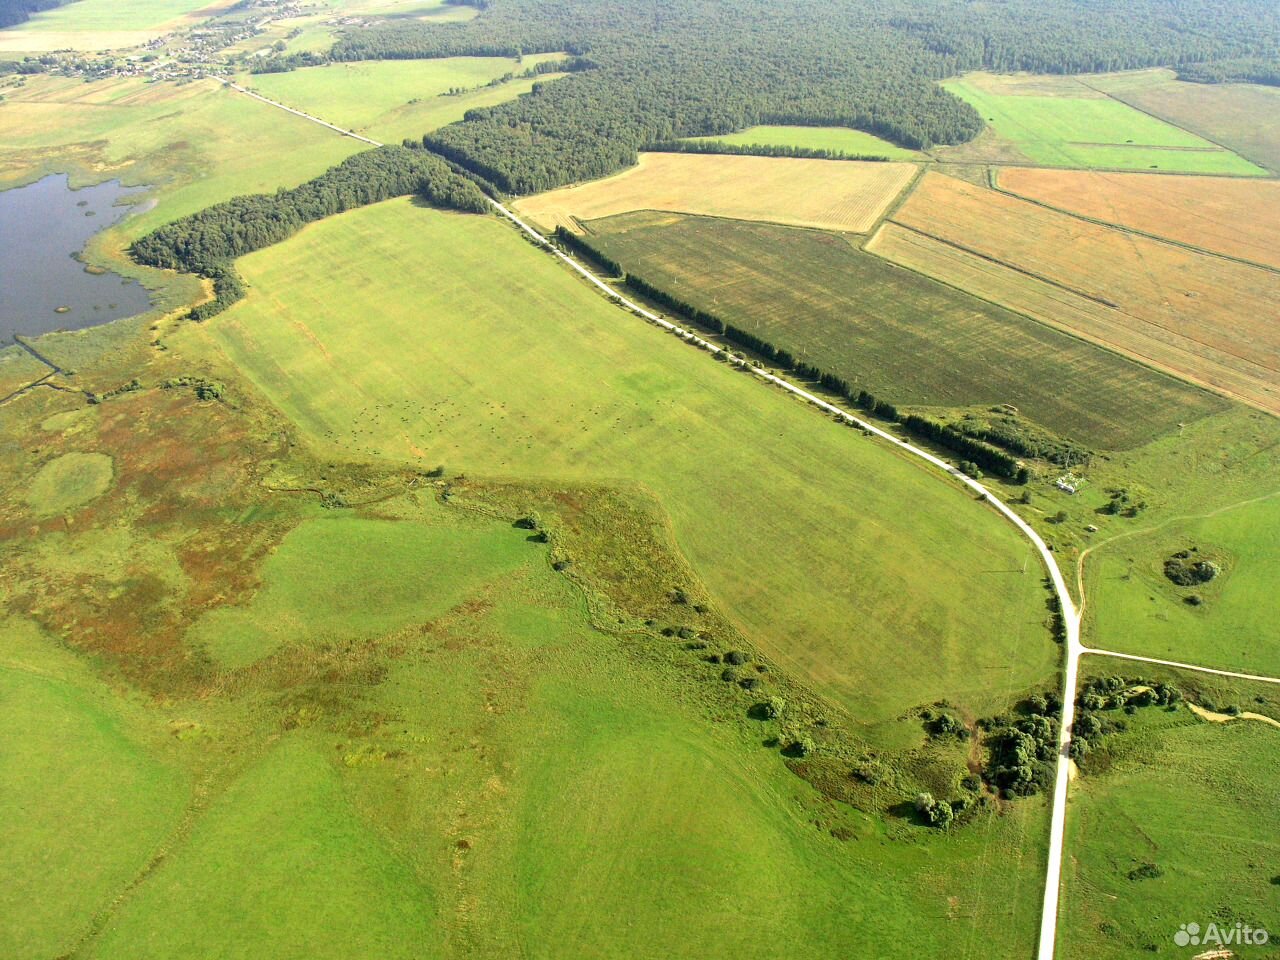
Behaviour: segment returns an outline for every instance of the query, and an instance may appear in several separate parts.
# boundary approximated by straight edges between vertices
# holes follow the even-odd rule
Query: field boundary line
[[[1190,252],[1223,260],[1273,273],[1280,274],[1280,268],[1227,254],[1202,248],[1186,242],[1155,234],[1121,224],[1108,221],[1065,209],[1035,198],[1024,195],[1000,185],[998,174],[994,169],[990,171],[991,189],[1009,198],[1032,204],[1058,214],[1066,216],[1101,227],[1141,237],[1156,242],[1183,249]],[[1080,171],[1086,173],[1105,171]]]

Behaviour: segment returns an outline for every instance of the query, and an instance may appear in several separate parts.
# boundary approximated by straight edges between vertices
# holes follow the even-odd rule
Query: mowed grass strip
[[[1265,171],[1227,149],[1112,99],[1075,77],[1003,77],[986,74],[975,74],[945,82],[942,86],[976,108],[1000,140],[1009,143],[1034,163],[1052,166],[1142,170],[1259,176]]]
[[[648,153],[641,154],[638,165],[612,177],[527,198],[516,203],[516,210],[547,230],[560,225],[579,230],[574,220],[589,220],[637,210],[657,210],[857,232],[867,232],[914,176],[917,168],[912,164],[740,156]]]
[[[1136,446],[1223,406],[1211,396],[1118,356],[861,251],[843,239],[815,231],[685,217],[634,214],[590,222],[592,242],[637,275],[788,350],[821,369],[838,373],[857,387],[904,404],[960,406],[1012,403],[1022,414],[1063,435],[1095,448],[1118,449]]]
[[[864,720],[894,718],[904,707],[946,697],[982,713],[1053,672],[1058,652],[1046,634],[1040,571],[1027,545],[993,513],[917,465],[617,310],[496,219],[432,212],[402,199],[315,224],[293,240],[241,260],[251,295],[210,326],[190,329],[189,337],[212,338],[322,448],[485,474],[641,483],[655,493],[671,516],[677,542],[735,621],[770,653]]]
[[[1229,178],[1185,177],[1151,174],[1041,170],[1026,168],[1009,168],[1000,170],[998,184],[1003,190],[1079,215],[1114,224],[1228,256],[1280,268],[1280,181]]]
[[[826,150],[854,155],[882,156],[894,160],[913,160],[922,158],[918,151],[903,148],[867,132],[843,127],[760,125],[726,135],[686,138],[692,142],[727,144],[733,146],[780,146],[814,150]]]
[[[928,173],[888,226],[868,246],[869,250],[1201,384],[1223,392],[1271,412],[1280,412],[1280,329],[1270,320],[1280,296],[1280,275],[1098,225],[953,178]]]
[[[540,63],[561,58],[562,54],[549,53],[521,59],[494,57],[458,57],[424,60],[394,60],[331,64],[281,73],[256,75],[246,78],[245,84],[266,97],[385,142],[397,142],[407,137],[416,138],[438,125],[441,117],[457,115],[458,120],[467,109],[509,99],[530,88],[532,81],[490,88],[484,85],[509,73],[519,73]],[[447,96],[454,88],[472,91],[466,94]],[[489,96],[479,97],[478,86]]]
[[[1278,488],[1271,496],[1200,519],[1175,522],[1155,531],[1104,543],[1087,557],[1088,623],[1089,642],[1097,647],[1258,675],[1280,676],[1280,641],[1267,597],[1273,596],[1280,562],[1280,492]],[[1221,572],[1215,579],[1199,586],[1177,586],[1164,575],[1164,562],[1178,552],[1195,549],[1194,555],[1219,565]],[[1199,605],[1188,604],[1187,597],[1196,597]]]
[[[1217,142],[1275,173],[1280,173],[1280,88],[1251,84],[1204,84],[1178,81],[1173,70],[1153,70],[1107,75],[1093,78],[1091,82],[1114,98]]]
[[[1280,797],[1273,773],[1280,762],[1280,729],[1255,720],[1234,720],[1222,725],[1196,719],[1185,705],[1169,714],[1151,707],[1125,719],[1130,732],[1112,735],[1112,756],[1106,768],[1085,774],[1071,784],[1063,875],[1063,903],[1058,926],[1059,951],[1078,960],[1120,960],[1149,953],[1197,953],[1195,946],[1180,950],[1173,939],[1183,924],[1196,922],[1203,932],[1211,921],[1233,932],[1236,922],[1265,928],[1274,924],[1275,852],[1280,846],[1280,822],[1271,813]],[[1086,658],[1084,668],[1095,674],[1137,675],[1136,664],[1121,665],[1106,658]],[[1241,684],[1237,704],[1247,711],[1257,695],[1275,701],[1275,688]],[[1266,956],[1246,946],[1239,956]],[[1172,682],[1195,681],[1193,675],[1183,674]]]

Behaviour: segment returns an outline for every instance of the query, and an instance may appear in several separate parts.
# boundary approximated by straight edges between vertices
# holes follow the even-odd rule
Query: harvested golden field
[[[638,165],[610,178],[556,190],[519,201],[515,209],[546,230],[561,225],[581,233],[579,222],[640,210],[654,210],[855,232],[868,232],[917,171],[914,164],[713,155],[642,153]]]
[[[1106,227],[932,172],[867,247],[871,252],[1195,382],[1280,414],[1280,326],[1274,322],[1280,298],[1280,275]]]
[[[1115,173],[1020,168],[1001,170],[998,183],[1004,190],[1073,213],[1140,231],[1236,258],[1280,268],[1280,181],[1132,173]]]

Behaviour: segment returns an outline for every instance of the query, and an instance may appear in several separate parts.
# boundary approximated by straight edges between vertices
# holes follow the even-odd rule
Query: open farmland
[[[0,52],[10,51],[33,52],[71,49],[89,51],[118,49],[138,45],[170,30],[193,24],[222,12],[234,5],[234,0],[78,0],[74,3],[34,14],[26,23],[0,31]]]
[[[985,143],[937,153],[941,157],[1003,161],[1019,156],[1032,163],[1049,166],[1141,170],[1255,176],[1266,172],[1227,149],[1186,130],[1147,115],[1094,88],[1087,78],[975,74],[943,83],[945,88],[976,107],[995,135]]]
[[[1075,214],[1117,225],[1239,259],[1280,268],[1280,181],[1115,173],[1040,170],[1025,168],[1006,168],[999,172],[998,187],[1012,193]]]
[[[253,75],[244,79],[243,84],[271,99],[323,118],[339,126],[385,142],[398,142],[407,137],[416,139],[428,131],[462,118],[467,109],[499,103],[528,91],[537,80],[547,81],[548,77],[524,78],[491,87],[487,84],[509,74],[518,74],[543,62],[564,57],[555,53],[530,56],[521,60],[496,57],[460,57],[426,60],[398,60],[333,64],[281,73]],[[451,89],[467,92],[450,94]]]
[[[1071,856],[1064,859],[1063,902],[1059,930],[1059,954],[1078,960],[1122,960],[1147,954],[1192,956],[1216,949],[1213,944],[1184,948],[1175,947],[1174,937],[1184,924],[1197,923],[1203,932],[1210,922],[1231,930],[1238,921],[1256,928],[1274,926],[1275,851],[1280,844],[1279,822],[1271,813],[1280,797],[1274,775],[1280,760],[1280,729],[1260,720],[1219,717],[1220,723],[1199,719],[1185,703],[1172,708],[1148,707],[1131,716],[1119,715],[1129,729],[1106,736],[1100,756],[1086,756],[1082,774],[1071,783],[1066,836]],[[1206,689],[1203,675],[1164,670],[1157,676],[1221,710],[1229,706],[1270,716],[1280,715],[1280,688],[1273,685],[1211,682]],[[1101,657],[1086,657],[1081,672],[1092,675],[1152,675],[1143,666]],[[1247,958],[1270,957],[1269,948],[1244,947],[1232,955]],[[1120,710],[1099,712],[1109,722]]]
[[[901,147],[866,132],[843,127],[760,125],[730,134],[688,138],[692,142],[727,144],[733,146],[772,146],[793,147],[810,150],[825,150],[853,155],[883,156],[893,160],[912,160],[921,158],[920,152]]]
[[[519,201],[515,209],[546,230],[562,225],[581,233],[578,222],[639,210],[657,210],[857,232],[867,232],[916,173],[916,166],[903,163],[854,162],[764,157],[642,153],[638,165],[607,179],[556,190]]]
[[[952,178],[931,173],[868,246],[869,250],[983,297],[1269,411],[1280,412],[1280,331],[1271,319],[1280,296],[1280,276],[1271,271],[1238,264],[1094,224]]]
[[[1151,70],[1100,76],[1090,82],[1114,98],[1219,143],[1275,173],[1280,173],[1280,88],[1253,84],[1205,84],[1178,81],[1172,70]]]
[[[875,443],[837,426],[644,325],[630,322],[496,220],[422,210],[400,200],[334,218],[279,246],[242,259],[253,293],[210,327],[212,335],[267,394],[325,450],[454,465],[468,473],[636,482],[654,491],[671,517],[678,542],[736,623],[775,657],[865,722],[889,721],[907,706],[948,696],[955,704],[994,705],[1050,673],[1058,656],[1043,627],[1043,595],[1029,546],[988,511]],[[979,590],[959,571],[983,571]],[[939,598],[952,590],[968,602],[954,605]],[[927,577],[927,592],[910,586]],[[376,300],[363,291],[376,282]]]
[[[814,231],[708,219],[638,213],[589,222],[592,242],[628,270],[693,304],[764,338],[874,394],[900,403],[949,407],[1009,403],[1046,428],[1095,448],[1116,449],[1136,446],[1223,406],[1216,398],[1118,356],[858,250],[842,238]]]

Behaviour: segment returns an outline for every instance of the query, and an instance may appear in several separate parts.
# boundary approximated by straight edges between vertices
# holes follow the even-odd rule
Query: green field
[[[34,14],[27,22],[8,30],[18,33],[25,32],[125,32],[154,30],[165,26],[175,20],[205,11],[211,16],[232,5],[233,0],[130,0],[123,2],[116,0],[76,0],[63,6]]]
[[[1218,724],[1197,720],[1184,705],[1171,714],[1152,707],[1126,718],[1131,730],[1111,737],[1110,757],[1097,773],[1089,770],[1071,786],[1058,942],[1060,954],[1077,960],[1120,960],[1145,955],[1189,957],[1212,946],[1179,948],[1172,939],[1184,924],[1274,926],[1276,911],[1276,852],[1280,847],[1280,832],[1272,812],[1280,796],[1273,773],[1280,762],[1280,730],[1253,719]],[[1252,698],[1279,699],[1275,687],[1238,685],[1242,709],[1262,710]],[[1116,661],[1092,657],[1084,667],[1106,673],[1116,669]],[[1269,957],[1273,948],[1242,948],[1232,955],[1247,958]],[[1153,864],[1155,877],[1134,873]],[[1184,673],[1177,682],[1195,681]]]
[[[111,487],[113,468],[111,456],[100,453],[69,453],[46,463],[35,476],[26,492],[27,502],[37,516],[57,515],[72,510],[93,500],[105,493]]]
[[[1107,75],[1096,78],[1094,84],[1114,98],[1207,138],[1276,173],[1280,171],[1280,88],[1254,84],[1203,84],[1178,81],[1173,71],[1159,69]]]
[[[812,150],[825,150],[855,155],[883,156],[893,160],[912,160],[921,157],[917,151],[903,148],[866,132],[840,127],[823,127],[760,125],[727,135],[687,138],[691,141],[721,143],[737,146],[745,145],[786,146]]]
[[[247,85],[269,98],[320,117],[335,124],[385,142],[399,142],[461,119],[466,110],[505,101],[528,91],[541,78],[516,80],[489,88],[487,84],[510,73],[520,73],[540,63],[563,58],[561,54],[537,54],[517,60],[494,57],[461,57],[426,60],[395,60],[332,64],[282,73],[256,75],[246,79]],[[447,95],[454,88],[468,91],[461,94]]]
[[[1280,490],[1272,498],[1253,502],[1209,517],[1167,524],[1152,532],[1135,534],[1101,545],[1090,557],[1087,584],[1091,606],[1090,641],[1098,647],[1260,675],[1280,676],[1280,640],[1274,631],[1267,600],[1274,594],[1275,571],[1280,565]],[[1178,587],[1164,576],[1163,565],[1168,557],[1195,546],[1197,555],[1221,566],[1222,574],[1200,588]],[[1187,605],[1184,598],[1195,595],[1204,601],[1198,606]]]
[[[816,232],[697,218],[634,214],[591,222],[592,242],[637,275],[790,351],[822,369],[838,373],[857,387],[899,403],[951,407],[1008,403],[1049,429],[1087,445],[1108,449],[1132,447],[1224,406],[1220,400],[1115,355],[859,251],[840,238]]]
[[[435,618],[463,599],[455,585],[507,573],[530,556],[521,537],[468,536],[468,531],[443,527],[401,527],[392,522],[346,520],[342,523],[313,521],[294,530],[269,559],[262,574],[268,585],[245,606],[224,606],[213,611],[197,624],[191,641],[204,645],[221,665],[245,666],[289,644],[304,643],[317,636],[337,641],[384,634],[416,620]],[[315,557],[332,558],[318,570]]]
[[[736,623],[767,651],[867,723],[887,721],[908,706],[948,697],[979,712],[1050,676],[1058,654],[1045,632],[1039,572],[1028,546],[993,514],[916,466],[631,319],[605,303],[496,220],[429,212],[405,200],[383,204],[310,227],[299,238],[244,259],[243,271],[255,293],[208,328],[231,357],[324,450],[452,467],[468,473],[638,483],[655,492],[671,516],[677,541]]]
[[[0,954],[13,960],[35,960],[69,953],[98,911],[133,880],[176,827],[188,798],[188,777],[154,745],[165,736],[162,718],[124,697],[25,620],[0,619],[0,720],[6,733],[0,757],[0,842],[7,854],[0,860]]]
[[[1042,92],[1032,93],[1017,90],[1017,79],[1005,84],[1002,78],[981,76],[944,82],[944,87],[975,107],[1000,141],[1010,144],[1030,162],[1048,166],[1234,175],[1265,175],[1266,171],[1224,148],[1099,93],[1073,78],[1041,79]]]

